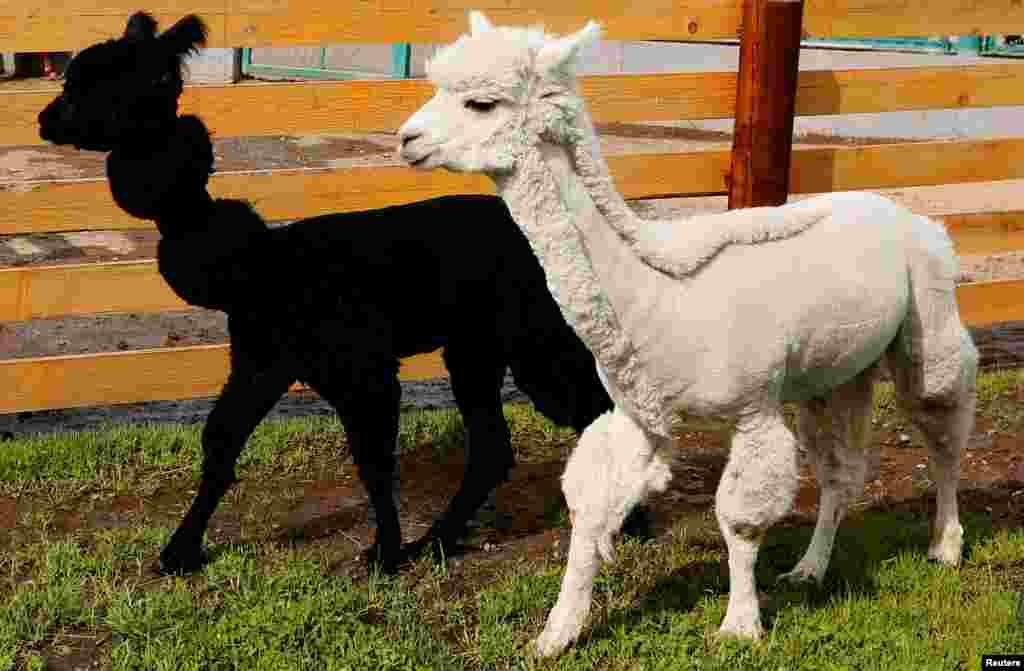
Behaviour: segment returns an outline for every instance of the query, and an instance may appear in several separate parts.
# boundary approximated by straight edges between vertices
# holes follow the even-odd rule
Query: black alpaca
[[[139,12],[130,19],[124,36],[86,48],[68,66],[63,93],[38,115],[43,140],[108,152],[107,171],[115,202],[130,215],[155,221],[161,235],[158,251],[159,271],[176,293],[189,304],[226,311],[231,339],[231,373],[203,429],[203,475],[195,501],[160,557],[163,572],[190,572],[205,563],[202,541],[210,517],[235,478],[234,467],[248,436],[296,379],[305,382],[335,407],[342,419],[358,471],[377,516],[377,535],[366,557],[390,573],[404,559],[435,545],[450,553],[469,520],[495,486],[506,479],[514,459],[498,393],[507,367],[539,410],[554,421],[581,430],[611,406],[591,356],[562,317],[546,286],[543,271],[499,198],[479,196],[448,197],[372,211],[323,216],[272,229],[244,202],[211,198],[206,187],[214,158],[208,131],[198,118],[177,115],[182,58],[204,43],[206,28],[198,17],[188,16],[157,37],[153,18]],[[403,551],[397,511],[391,495],[400,398],[398,359],[442,347],[454,394],[467,428],[469,456],[462,484],[443,516],[424,536]],[[488,226],[466,225],[484,219],[499,222]]]

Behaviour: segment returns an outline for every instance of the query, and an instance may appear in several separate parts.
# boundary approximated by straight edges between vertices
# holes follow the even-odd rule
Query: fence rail
[[[0,398],[0,414],[27,411],[161,400],[182,400],[216,395],[227,378],[229,350],[228,345],[204,345],[186,347],[6,360],[0,361],[0,388],[6,391]],[[401,361],[400,377],[404,380],[433,379],[447,375],[439,352],[408,357]]]
[[[50,318],[108,313],[148,313],[192,309],[174,294],[159,275],[155,260],[71,264],[0,269],[0,321]],[[1024,249],[1024,211],[996,213],[968,213],[933,217],[946,224],[958,253],[989,254]],[[1024,319],[1024,300],[1001,307],[997,321]],[[998,284],[993,282],[979,282],[980,293],[971,294],[976,303],[986,296],[984,286]],[[976,307],[972,313],[982,313]]]
[[[465,31],[467,6],[483,8],[498,23],[542,22],[553,32],[576,28],[591,17],[603,22],[609,39],[710,39],[737,36],[742,0],[567,0],[556,7],[548,0],[510,0],[464,3],[436,0],[346,0],[329,4],[304,0],[164,0],[158,18],[165,27],[185,13],[200,13],[211,27],[211,46],[241,47],[362,42],[443,42]],[[217,394],[227,372],[228,346],[217,345],[0,361],[0,413],[140,401],[192,398]],[[182,110],[200,115],[219,137],[392,131],[431,95],[430,85],[422,80],[252,84],[186,87]],[[918,186],[1024,178],[1024,137],[981,141],[938,141],[799,148],[792,153],[791,193]],[[800,72],[795,114],[810,115],[1024,105],[1024,62],[959,66]],[[216,173],[210,183],[215,196],[248,199],[270,221],[402,203],[448,193],[489,193],[493,188],[487,179],[439,172],[417,173],[396,165]],[[0,269],[0,320],[189,309],[163,283],[152,260]],[[1024,33],[1024,9],[1019,0],[898,0],[807,0],[803,27],[806,36],[887,37],[919,34]],[[736,101],[735,72],[600,76],[583,77],[581,85],[597,123],[699,120],[734,116]],[[151,228],[153,224],[129,218],[113,205],[104,179],[0,182],[0,234]],[[38,7],[20,0],[0,0],[0,51],[73,50],[120,33],[136,0],[68,0],[57,7]],[[615,155],[608,158],[619,188],[628,198],[725,194],[730,166],[729,151]],[[987,254],[1024,249],[1024,211],[958,213],[941,216],[960,254]],[[972,283],[957,288],[962,314],[971,325],[1024,318],[1024,280]],[[58,89],[0,93],[0,145],[38,145],[36,115]],[[402,379],[425,379],[446,374],[437,352],[402,360]]]
[[[1019,179],[1024,178],[1024,138],[996,140],[920,142],[857,146],[801,148],[794,150],[791,172],[791,193],[805,193]],[[341,211],[358,211],[456,193],[494,193],[492,183],[484,177],[437,171],[423,174],[398,165],[370,167],[291,169],[215,173],[210,180],[210,190],[216,197],[248,199],[268,220],[287,220]],[[104,179],[8,183],[9,191],[3,196],[8,206],[0,212],[0,234],[62,231],[152,228],[152,223],[134,219],[115,206]],[[671,153],[624,154],[607,157],[619,190],[629,199],[724,194],[730,166],[729,150]]]
[[[210,47],[247,47],[345,43],[448,42],[465,31],[467,9],[485,9],[497,23],[538,23],[557,33],[575,29],[591,18],[601,21],[609,39],[662,40],[736,38],[742,16],[742,0],[689,0],[685,4],[669,0],[517,0],[465,2],[442,0],[341,0],[330,4],[315,0],[163,0],[155,14],[164,26],[190,11],[203,15],[210,28]],[[1024,32],[1024,6],[1017,0],[900,0],[889,3],[872,0],[807,0],[803,24],[806,37],[898,37],[910,35],[952,35]],[[0,0],[0,51],[54,51],[80,48],[122,33],[127,17],[138,8],[138,2],[121,0],[67,0],[57,5],[32,3],[21,0]]]
[[[393,132],[431,96],[432,86],[425,80],[359,80],[335,82],[259,83],[189,86],[184,90],[182,112],[201,115],[214,135],[229,136],[283,135],[337,132]],[[800,72],[795,110],[797,115],[816,115],[1024,105],[1024,62],[952,67],[898,68]],[[709,72],[701,73],[598,75],[581,77],[581,88],[595,122],[681,121],[732,117],[735,108],[736,72]],[[39,144],[37,114],[59,89],[0,93],[0,109],[4,109],[4,123],[0,128],[0,144]]]

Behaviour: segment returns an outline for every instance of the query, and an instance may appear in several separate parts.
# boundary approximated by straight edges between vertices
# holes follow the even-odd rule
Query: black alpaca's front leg
[[[328,370],[330,380],[311,383],[312,387],[336,409],[341,417],[352,456],[376,517],[376,533],[374,542],[363,554],[369,564],[388,574],[396,573],[400,564],[401,534],[393,487],[397,458],[395,449],[398,432],[401,387],[397,377],[397,361],[391,360],[377,368],[356,373],[343,370]]]
[[[218,504],[235,480],[235,464],[250,434],[289,387],[291,382],[282,375],[267,372],[254,374],[233,371],[207,419],[202,436],[203,462],[200,486],[192,505],[160,556],[160,571],[166,574],[185,574],[200,569],[207,561],[202,545],[209,521]]]
[[[493,354],[501,350],[496,346],[487,353],[488,357],[479,355],[487,349],[476,347],[471,361],[462,353],[466,349],[449,347],[445,351],[445,362],[450,374],[452,389],[466,428],[466,444],[467,462],[460,488],[451,500],[445,513],[431,527],[426,534],[406,548],[406,554],[412,559],[429,549],[445,557],[450,556],[457,550],[459,539],[464,535],[467,523],[472,519],[494,489],[507,478],[515,463],[509,430],[503,414],[500,393],[505,374],[505,364],[493,360]]]

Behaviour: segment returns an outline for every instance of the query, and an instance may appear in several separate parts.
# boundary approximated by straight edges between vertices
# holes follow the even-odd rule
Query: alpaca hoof
[[[543,658],[556,656],[562,653],[568,646],[571,642],[570,638],[562,636],[545,628],[541,635],[534,640],[532,646],[534,651],[537,656]]]
[[[962,551],[962,542],[963,532],[961,527],[959,525],[948,530],[937,540],[930,547],[928,553],[928,559],[945,565],[954,567],[959,565],[961,561]]]
[[[749,640],[757,640],[761,638],[764,632],[758,618],[748,621],[741,621],[731,622],[727,619],[721,626],[717,634],[718,639],[729,638]]]
[[[813,568],[798,566],[789,572],[781,574],[776,578],[776,584],[786,583],[792,585],[820,585],[824,576],[819,576]]]
[[[961,561],[961,553],[959,549],[945,548],[941,547],[933,547],[929,549],[928,556],[928,560],[950,567],[958,567]]]
[[[372,570],[376,569],[383,574],[388,575],[395,575],[398,573],[399,561],[399,553],[395,551],[386,551],[378,544],[376,543],[363,551],[362,555],[364,560]]]
[[[624,520],[621,530],[621,536],[632,538],[643,541],[650,540],[655,537],[650,510],[645,506],[636,506]]]
[[[168,545],[160,554],[158,565],[158,572],[164,575],[172,575],[181,576],[193,573],[203,568],[210,560],[208,554],[202,546],[186,549],[179,549],[172,545]]]
[[[415,541],[407,544],[402,551],[404,561],[415,561],[425,556],[430,557],[433,561],[442,562],[461,553],[461,549],[457,542],[443,540],[429,533]]]

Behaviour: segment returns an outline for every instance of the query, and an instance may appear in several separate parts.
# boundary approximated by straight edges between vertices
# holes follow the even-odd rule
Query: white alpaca
[[[470,33],[439,52],[427,67],[437,94],[401,128],[401,157],[416,168],[483,172],[491,177],[545,269],[550,288],[566,318],[593,353],[617,409],[585,430],[563,476],[563,488],[573,519],[570,553],[560,595],[536,647],[543,656],[558,653],[581,633],[600,556],[608,557],[622,518],[644,494],[665,488],[669,471],[658,455],[678,414],[731,417],[736,423],[729,460],[718,488],[715,510],[729,551],[730,597],[721,633],[752,637],[763,633],[753,576],[757,552],[766,530],[792,509],[798,482],[796,439],[783,421],[782,402],[799,400],[804,408],[798,432],[815,458],[821,493],[819,520],[807,552],[787,578],[821,580],[827,567],[836,530],[851,497],[863,487],[874,369],[883,358],[894,376],[899,397],[927,438],[939,498],[929,556],[951,566],[959,563],[962,540],[956,497],[960,453],[972,424],[977,353],[959,319],[953,288],[958,263],[943,228],[875,194],[832,194],[777,208],[757,208],[675,222],[639,221],[616,192],[576,86],[574,63],[578,49],[599,36],[594,22],[572,35],[557,39],[538,29],[494,27],[473,11]]]

